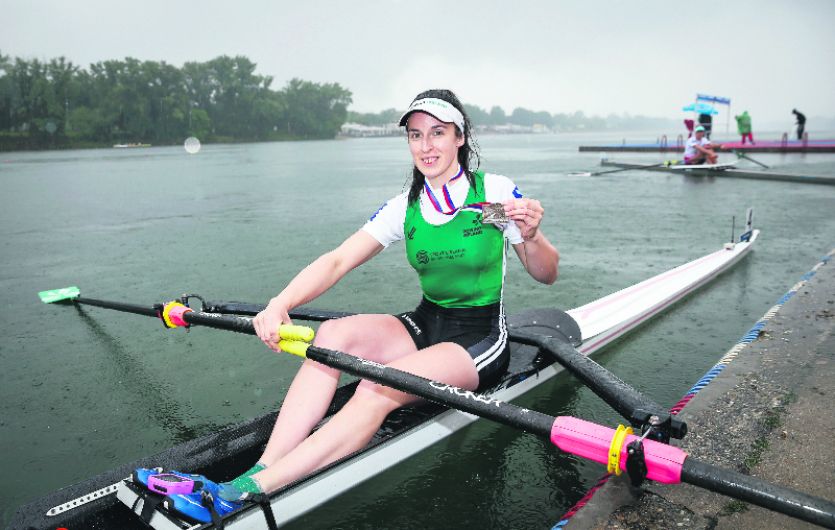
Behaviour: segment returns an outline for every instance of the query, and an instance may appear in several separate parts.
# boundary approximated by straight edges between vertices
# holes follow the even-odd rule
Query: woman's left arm
[[[539,228],[544,212],[544,210],[538,200],[523,198],[510,199],[503,203],[506,215],[515,222],[521,233],[524,242],[514,244],[514,248],[520,260],[530,275],[539,282],[547,284],[552,284],[556,281],[558,274],[559,253]]]

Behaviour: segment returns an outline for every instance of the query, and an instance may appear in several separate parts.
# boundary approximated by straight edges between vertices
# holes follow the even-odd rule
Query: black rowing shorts
[[[499,303],[486,306],[467,308],[445,308],[423,298],[418,307],[413,311],[395,315],[401,322],[409,333],[418,349],[422,349],[443,342],[451,342],[462,346],[470,355],[474,362],[479,375],[479,390],[483,390],[497,383],[507,369],[510,358],[510,351],[507,339],[508,335],[505,316]]]

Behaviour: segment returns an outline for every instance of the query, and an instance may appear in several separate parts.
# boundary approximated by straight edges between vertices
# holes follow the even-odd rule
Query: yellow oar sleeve
[[[314,339],[314,331],[311,327],[284,324],[279,327],[279,337],[284,340],[310,342]]]
[[[278,345],[281,350],[288,353],[299,356],[299,357],[306,358],[306,354],[308,347],[309,349],[310,344],[306,342],[290,340],[281,340]]]

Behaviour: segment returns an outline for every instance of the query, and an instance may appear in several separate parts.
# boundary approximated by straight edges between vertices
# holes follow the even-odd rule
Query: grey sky
[[[497,104],[509,112],[516,106],[553,112],[619,113],[626,112],[677,118],[697,91],[733,98],[732,111],[750,110],[755,122],[792,123],[791,109],[796,106],[809,116],[835,116],[835,4],[832,0],[689,2],[658,1],[624,2],[590,0],[573,2],[425,1],[203,1],[149,0],[122,2],[98,0],[0,0],[0,51],[7,55],[46,59],[63,55],[83,67],[94,61],[132,56],[140,59],[163,60],[178,66],[189,60],[206,60],[222,54],[244,54],[259,64],[258,73],[274,76],[276,89],[292,78],[338,82],[353,91],[353,110],[376,111],[389,107],[405,108],[416,93],[429,87],[451,87],[467,102],[486,107]]]

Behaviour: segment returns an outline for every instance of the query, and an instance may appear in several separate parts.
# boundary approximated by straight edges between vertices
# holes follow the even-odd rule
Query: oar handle
[[[307,351],[310,346],[308,342],[293,340],[280,340],[278,344],[279,348],[283,351],[303,358],[307,358]]]
[[[216,314],[198,313],[177,301],[173,301],[163,305],[160,315],[168,328],[185,327],[192,323],[197,323],[210,326],[214,323],[227,322],[232,322],[240,317],[225,317]],[[307,326],[287,324],[281,324],[278,329],[278,335],[282,341],[309,343],[314,339],[315,333],[313,329]],[[253,332],[250,324],[245,331],[249,333]],[[210,318],[208,323],[205,319],[205,315]],[[245,324],[239,321],[239,325]]]
[[[305,326],[285,324],[279,325],[279,338],[289,341],[294,341],[311,342],[313,339],[315,334],[312,328]]]

